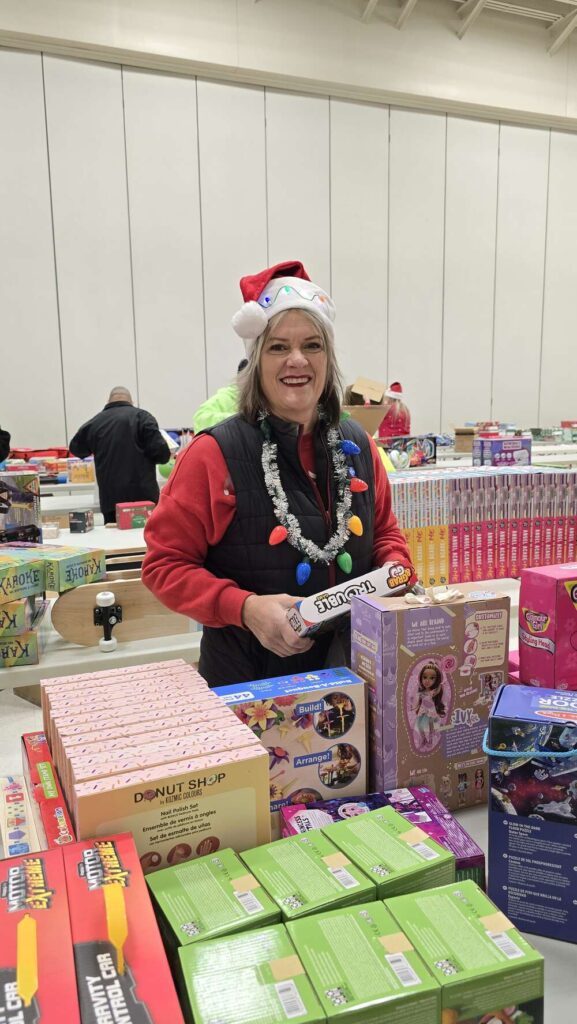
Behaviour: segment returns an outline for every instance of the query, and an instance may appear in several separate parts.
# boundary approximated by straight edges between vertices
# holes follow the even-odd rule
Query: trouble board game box
[[[376,884],[319,830],[304,836],[296,836],[281,840],[242,853],[242,859],[251,872],[255,876],[282,911],[283,920],[289,920],[309,914],[353,904],[374,901],[376,897]]]
[[[491,790],[489,817],[489,895],[521,930],[577,943],[577,873],[574,868],[577,861],[577,693],[519,685],[503,687],[498,693],[490,718],[488,741]]]
[[[428,836],[455,855],[456,880],[471,878],[484,888],[485,882],[485,856],[483,851],[427,786],[394,789],[381,794],[375,793],[357,797],[349,797],[280,808],[282,836],[305,834],[313,829],[320,828],[390,805],[409,822],[420,827]]]
[[[287,930],[322,1006],[327,1022],[342,1021],[348,1024],[436,1024],[440,1019],[440,987],[433,979],[409,940],[382,902],[345,908],[291,922],[287,926]]]
[[[272,678],[236,685],[216,687],[214,691],[234,710],[240,721],[248,725],[266,748],[269,756],[270,776],[270,807],[273,818],[273,835],[280,835],[279,809],[292,803],[306,803],[340,794],[360,794],[366,791],[367,774],[366,741],[366,688],[363,680],[346,668],[320,670],[293,676]]]
[[[182,947],[179,951],[182,980],[183,1002],[187,1008],[187,1024],[225,1024],[278,1024],[282,1021],[295,1020],[304,1024],[325,1024],[325,1016],[285,927],[280,924]]]
[[[495,690],[507,679],[510,597],[479,589],[477,584],[459,584],[457,597],[447,603],[418,606],[408,605],[403,598],[354,597],[352,605],[352,667],[369,684],[370,788],[378,792],[403,786],[428,785],[449,809],[485,802],[487,798],[486,760],[482,750],[482,740]]]
[[[140,502],[122,503],[116,504],[116,522],[117,528],[121,530],[144,527],[148,519],[156,507],[154,502],[148,501],[138,501]]]
[[[377,885],[377,898],[382,899],[407,892],[431,888],[452,882],[455,878],[455,856],[428,836],[419,826],[413,825],[389,806],[333,824],[322,830],[332,843],[344,853],[350,861],[366,873]]]
[[[229,848],[191,862],[179,864],[161,870],[148,876],[147,881],[166,942],[173,948],[222,935],[254,928],[260,928],[280,921],[281,912],[256,879],[250,874],[236,853]]]
[[[105,1020],[119,1020],[152,1024],[182,1024],[183,1018],[133,840],[130,835],[120,834],[80,842],[67,847],[63,850],[77,985],[83,1024],[100,1024]],[[69,1019],[61,1015],[59,1024]]]
[[[522,570],[519,603],[519,672],[521,681],[526,684],[564,690],[577,690],[577,563],[561,565],[552,565]]]
[[[81,1024],[77,995],[65,878],[61,850],[50,850],[0,861],[0,1020],[9,1024]]]
[[[472,881],[468,880],[439,888],[392,898],[385,904],[441,989],[441,1021],[445,1024],[496,1024],[500,1023],[543,1024],[544,966],[543,958],[513,926],[509,920]]]

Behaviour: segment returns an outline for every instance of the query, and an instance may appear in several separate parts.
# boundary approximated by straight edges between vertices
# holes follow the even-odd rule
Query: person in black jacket
[[[75,457],[84,458],[94,454],[96,475],[100,494],[100,505],[105,523],[114,522],[116,517],[115,508],[117,503],[148,500],[158,503],[159,495],[155,466],[169,461],[170,451],[160,432],[157,422],[149,412],[134,406],[129,391],[123,387],[114,387],[105,408],[81,427],[69,443],[70,451]]]
[[[10,450],[10,443],[11,437],[9,432],[1,428],[0,429],[0,462],[2,462],[8,457]]]

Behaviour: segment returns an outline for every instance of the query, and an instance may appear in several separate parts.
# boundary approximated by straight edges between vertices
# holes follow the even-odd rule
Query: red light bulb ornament
[[[349,485],[352,493],[360,493],[368,490],[368,484],[363,480],[356,476],[351,479]]]
[[[268,542],[270,546],[275,546],[281,544],[287,539],[288,533],[287,529],[281,525],[276,525],[270,533]]]

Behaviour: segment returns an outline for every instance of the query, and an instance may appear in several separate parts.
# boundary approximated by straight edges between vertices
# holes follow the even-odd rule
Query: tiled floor
[[[541,938],[536,936],[529,936],[530,940],[546,957],[546,999],[545,1024],[564,1024],[575,1020],[575,1000],[577,993],[577,949],[575,945]],[[21,772],[20,737],[22,733],[42,729],[42,718],[40,709],[23,700],[10,691],[0,691],[0,775],[15,774]],[[459,813],[458,818],[483,849],[487,848],[486,812],[482,809],[470,809]]]

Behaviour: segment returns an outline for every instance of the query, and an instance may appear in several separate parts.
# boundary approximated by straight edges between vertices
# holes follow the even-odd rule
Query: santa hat
[[[259,273],[241,278],[240,286],[244,301],[243,307],[233,316],[232,323],[235,331],[243,340],[248,354],[257,338],[263,333],[269,320],[278,313],[291,309],[303,309],[316,315],[322,322],[330,338],[334,338],[333,322],[335,317],[335,307],[331,298],[322,288],[311,282],[301,262],[297,260],[278,264]]]
[[[403,400],[403,392],[402,385],[398,382],[393,382],[390,386],[385,392],[385,396],[389,398],[394,399]]]

